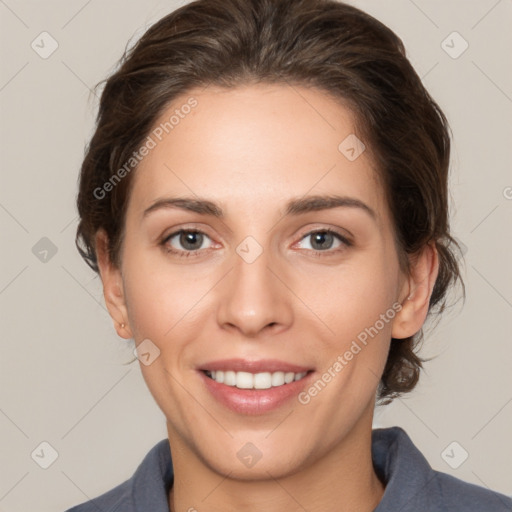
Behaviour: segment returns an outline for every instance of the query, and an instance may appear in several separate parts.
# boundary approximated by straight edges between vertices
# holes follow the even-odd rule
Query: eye
[[[327,229],[322,229],[311,232],[304,236],[298,244],[303,244],[302,248],[319,252],[336,252],[337,249],[350,246],[351,244],[345,237],[333,230]]]
[[[171,234],[162,240],[162,244],[168,252],[174,253],[180,256],[188,256],[200,250],[210,248],[212,244],[211,239],[205,233],[195,230],[180,230]]]

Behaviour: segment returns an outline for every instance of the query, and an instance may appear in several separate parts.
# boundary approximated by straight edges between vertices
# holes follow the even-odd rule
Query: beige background
[[[117,338],[103,304],[99,281],[80,259],[74,247],[76,182],[85,144],[92,132],[95,97],[89,102],[90,88],[110,72],[129,39],[183,2],[172,1],[112,0],[0,0],[1,73],[0,77],[1,149],[0,223],[2,229],[0,279],[1,336],[0,401],[0,512],[59,511],[102,493],[130,476],[146,452],[166,434],[163,416],[146,390],[137,364],[123,364],[131,359],[131,345]],[[512,292],[511,251],[512,188],[511,157],[512,72],[510,67],[512,2],[491,0],[353,0],[354,4],[376,16],[402,36],[414,66],[447,115],[453,129],[452,203],[454,233],[467,248],[466,259],[467,302],[463,309],[457,305],[427,339],[425,354],[439,356],[427,365],[417,392],[377,412],[376,426],[402,425],[435,468],[512,495],[512,388],[511,365]],[[455,30],[470,44],[467,50],[456,59],[446,53],[441,43]],[[59,43],[56,51],[44,60],[30,45],[45,30]],[[465,449],[470,456],[455,470],[440,455],[455,440],[450,462],[460,462]],[[446,41],[453,55],[464,47],[457,35]],[[47,470],[39,466],[51,461],[52,450],[41,442],[48,442],[59,456]],[[48,38],[43,48],[51,48]]]

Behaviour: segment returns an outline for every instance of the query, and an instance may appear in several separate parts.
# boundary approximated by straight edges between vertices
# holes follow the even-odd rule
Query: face
[[[117,282],[119,293],[109,306],[114,317],[122,316],[127,325],[124,335],[144,347],[141,368],[148,387],[167,418],[171,446],[178,446],[209,469],[243,479],[287,475],[309,466],[331,453],[350,452],[370,431],[376,389],[385,364],[391,336],[399,337],[404,313],[401,305],[411,290],[400,269],[391,220],[381,183],[366,150],[359,157],[352,138],[338,146],[355,131],[351,112],[320,91],[282,85],[253,85],[231,89],[211,88],[192,91],[176,101],[155,124],[156,128],[192,97],[196,104],[159,140],[137,168],[127,211],[120,269],[102,272],[103,283]]]

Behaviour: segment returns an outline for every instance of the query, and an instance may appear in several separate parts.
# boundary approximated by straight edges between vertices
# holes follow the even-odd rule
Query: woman
[[[353,7],[329,0],[199,0],[183,7],[153,25],[126,56],[103,90],[97,126],[82,167],[78,203],[80,218],[76,244],[88,264],[101,275],[106,303],[119,336],[135,341],[144,379],[167,420],[168,437],[152,449],[131,479],[98,498],[70,510],[174,511],[267,510],[372,511],[511,510],[511,499],[432,470],[401,428],[371,430],[374,406],[415,388],[422,362],[414,352],[428,314],[443,308],[445,293],[460,277],[448,222],[447,183],[450,144],[446,119],[415,73],[397,36],[375,19]]]

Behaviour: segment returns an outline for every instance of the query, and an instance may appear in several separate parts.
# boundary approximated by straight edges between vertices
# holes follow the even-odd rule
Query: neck
[[[173,486],[169,494],[170,511],[198,511],[219,512],[227,510],[242,510],[246,512],[264,510],[271,512],[286,510],[292,511],[329,512],[346,512],[356,510],[360,512],[373,512],[380,501],[384,492],[384,486],[377,476],[373,467],[371,455],[371,424],[372,414],[370,414],[370,423],[365,429],[355,428],[340,442],[319,459],[294,473],[280,478],[274,478],[270,473],[267,479],[250,481],[234,479],[216,472],[201,460],[184,444],[179,442],[174,435],[168,436],[171,442],[175,477]]]

